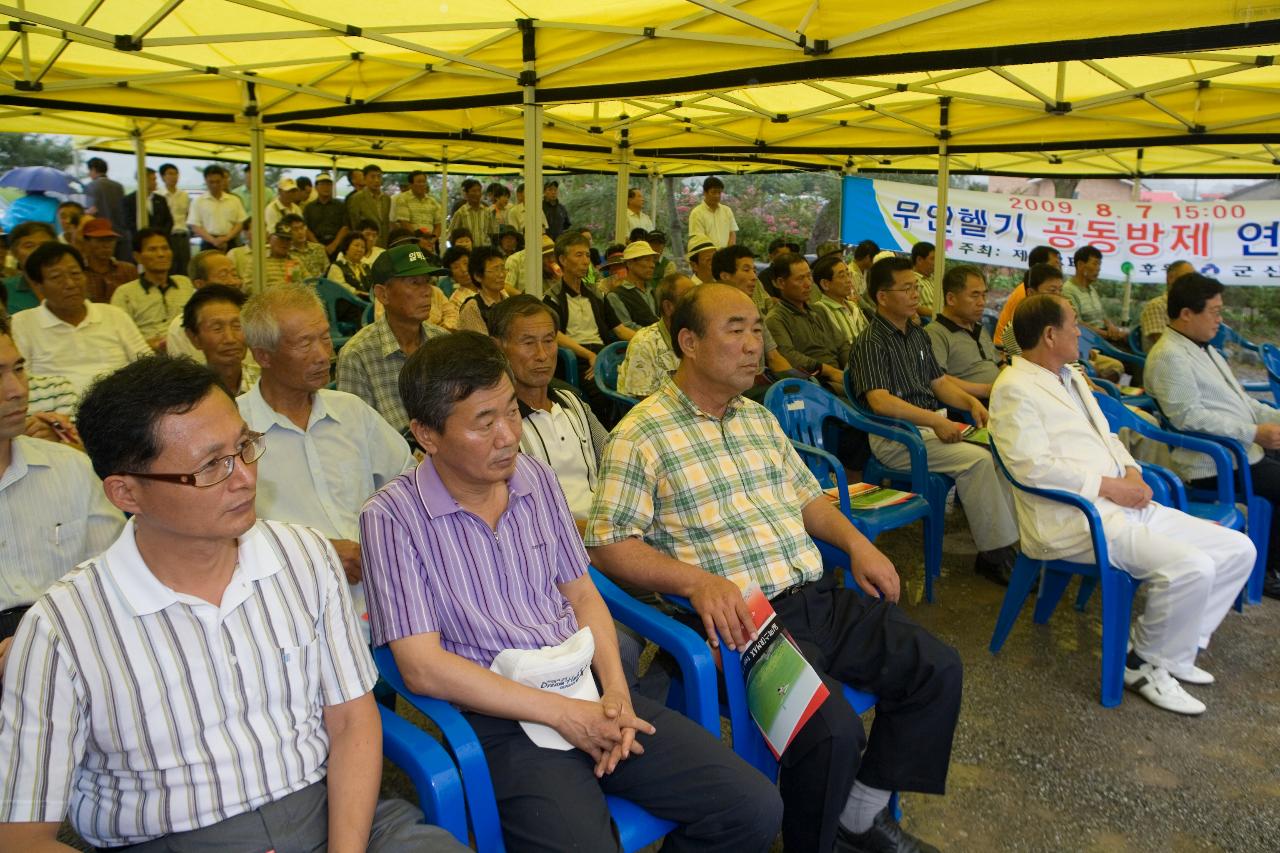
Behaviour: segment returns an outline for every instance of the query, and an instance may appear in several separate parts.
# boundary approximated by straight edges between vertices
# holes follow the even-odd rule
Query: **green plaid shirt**
[[[603,453],[597,489],[586,532],[587,547],[604,546],[636,537],[674,558],[729,579],[744,589],[754,580],[769,597],[797,584],[818,580],[822,574],[821,558],[804,527],[802,509],[823,494],[819,485],[797,455],[774,417],[763,406],[738,396],[719,419],[703,413],[668,376],[658,391],[634,407],[615,428]]]
[[[397,431],[403,432],[409,426],[409,417],[400,396],[398,381],[400,371],[408,358],[404,353],[384,317],[360,329],[340,350],[337,367],[337,390],[355,394],[377,411]],[[424,321],[420,343],[448,334],[445,330]]]

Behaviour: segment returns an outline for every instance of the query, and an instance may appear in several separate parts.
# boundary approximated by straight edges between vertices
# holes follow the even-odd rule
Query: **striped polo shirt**
[[[363,570],[373,643],[378,646],[411,635],[439,632],[442,649],[488,667],[499,652],[508,649],[533,649],[561,643],[579,630],[575,614],[558,587],[583,575],[588,561],[578,531],[553,471],[547,465],[522,453],[508,482],[509,502],[495,529],[456,502],[441,480],[430,457],[380,490],[366,503],[360,518]]]
[[[942,406],[932,392],[932,383],[945,374],[936,359],[929,336],[919,324],[908,322],[904,331],[899,329],[877,312],[865,332],[856,339],[849,363],[853,389],[858,401],[865,404],[867,391],[884,390],[912,405],[932,411]]]
[[[361,641],[340,564],[329,543],[311,528],[261,520],[239,539],[238,563],[219,606],[169,589],[151,573],[138,551],[131,520],[111,548],[60,579],[31,609],[19,627],[7,664],[0,707],[0,822],[59,822],[66,816],[87,842],[98,847],[122,846],[209,825],[265,805],[325,777],[329,747],[322,709],[358,698],[371,690],[376,675],[367,649]]]

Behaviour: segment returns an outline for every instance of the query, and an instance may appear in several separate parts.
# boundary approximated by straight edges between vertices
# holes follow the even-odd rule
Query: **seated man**
[[[183,307],[194,291],[191,280],[184,275],[170,275],[173,254],[166,233],[153,229],[142,229],[133,238],[135,260],[143,268],[141,277],[118,287],[111,297],[110,304],[122,309],[130,316],[152,348],[158,351],[165,350],[168,329],[172,320],[181,315]]]
[[[1064,284],[1064,276],[1060,268],[1048,262],[1033,264],[1028,270],[1024,284],[1019,286],[1024,290],[1023,297],[1017,301],[1019,305],[1026,297],[1037,293],[1047,295],[1061,295]],[[1006,354],[1010,359],[1022,352],[1013,333],[1012,322],[1004,326],[1001,344]],[[1012,312],[1010,312],[1010,321],[1012,320]]]
[[[1246,535],[1153,503],[1137,464],[1112,432],[1074,362],[1078,356],[1078,328],[1073,307],[1062,296],[1032,295],[1016,310],[1012,325],[1023,354],[996,380],[991,403],[991,430],[1010,475],[1028,486],[1073,492],[1095,504],[1102,521],[1111,564],[1146,582],[1147,606],[1133,628],[1124,684],[1161,709],[1183,714],[1200,714],[1206,707],[1178,684],[1210,684],[1214,677],[1195,665],[1197,650],[1205,647],[1252,571],[1257,552]],[[1037,559],[1093,560],[1086,519],[1077,508],[1019,491],[1016,496],[1023,546]]]
[[[63,376],[71,383],[77,394],[82,394],[95,377],[118,368],[152,351],[130,316],[119,307],[87,301],[83,259],[74,248],[57,242],[46,242],[28,256],[25,268],[27,277],[39,291],[43,299],[41,307],[17,314],[12,321],[13,338],[33,374]]]
[[[241,310],[248,298],[237,288],[224,285],[212,284],[197,291],[183,308],[184,330],[190,343],[201,356],[200,361],[206,363],[218,377],[221,385],[228,394],[237,396],[246,393],[258,379],[261,372],[257,362],[248,357],[248,348],[241,320]]]
[[[671,371],[675,370],[679,362],[672,349],[670,333],[670,319],[679,300],[695,286],[691,278],[680,273],[674,273],[665,277],[656,288],[654,295],[659,307],[660,318],[657,322],[638,331],[628,344],[624,358],[618,367],[617,389],[619,393],[639,399],[646,397],[658,389]]]
[[[978,427],[986,426],[987,410],[980,401],[960,387],[937,363],[927,333],[913,321],[919,302],[918,283],[909,261],[890,256],[875,263],[868,272],[868,291],[879,308],[865,333],[856,340],[850,366],[853,390],[859,402],[877,414],[907,420],[919,427],[928,456],[929,470],[953,475],[978,552],[974,571],[998,583],[1007,584],[1015,558],[1018,532],[1008,483],[999,475],[987,448],[961,441],[966,425],[948,419],[946,407],[969,413]],[[870,439],[871,450],[883,464],[897,469],[910,466],[906,446],[874,435]]]
[[[57,240],[53,228],[49,223],[32,221],[19,223],[7,236],[8,250],[13,255],[18,273],[3,280],[6,310],[10,316],[39,306],[41,299],[24,274],[26,260],[39,245]]]
[[[305,278],[325,277],[330,265],[327,252],[322,244],[309,239],[308,228],[305,219],[297,213],[286,213],[279,221],[290,228],[291,242],[289,254],[298,260],[302,267]]]
[[[1127,332],[1113,324],[1106,315],[1097,288],[1097,281],[1102,265],[1102,253],[1093,245],[1085,245],[1076,250],[1073,256],[1075,271],[1064,285],[1063,296],[1069,300],[1081,323],[1103,338],[1119,346],[1125,346]],[[1100,376],[1114,382],[1120,381],[1124,372],[1124,363],[1094,350],[1089,361]]]
[[[242,314],[243,331],[261,369],[261,380],[236,401],[247,426],[271,442],[273,453],[259,465],[256,507],[263,517],[313,527],[328,539],[341,561],[358,617],[364,617],[361,552],[357,538],[360,507],[375,491],[415,464],[407,443],[379,414],[355,395],[326,388],[333,348],[323,305],[311,288],[286,285],[258,294],[247,303]]]
[[[649,284],[654,274],[658,255],[646,240],[636,240],[625,246],[623,258],[627,272],[627,280],[607,295],[606,302],[619,322],[619,328],[614,330],[619,339],[628,340],[640,329],[657,321],[656,306]]]
[[[202,250],[192,257],[188,264],[188,274],[194,289],[198,290],[209,284],[225,285],[238,290],[243,290],[243,283],[236,269],[235,264],[226,254],[218,250]],[[167,333],[165,353],[172,356],[187,355],[199,362],[204,358],[203,354],[193,346],[185,331],[183,313],[179,312],[170,322]]]
[[[838,252],[833,252],[818,258],[813,267],[813,280],[819,291],[810,306],[825,313],[832,326],[840,335],[842,339],[850,344],[866,328],[867,318],[859,304],[860,294],[857,289],[862,283],[862,276],[855,276]]]
[[[11,637],[28,608],[71,567],[103,551],[117,536],[124,524],[123,514],[108,502],[85,454],[57,441],[46,441],[26,435],[29,385],[25,362],[10,333],[9,318],[0,312],[0,640]]]
[[[764,293],[757,277],[754,254],[750,248],[743,244],[736,244],[716,251],[712,258],[713,281],[734,287],[750,299],[762,320],[763,356],[759,374],[764,375],[767,371],[775,376],[786,375],[796,369],[781,352],[767,325],[763,324],[763,319],[768,311],[769,298],[765,295],[763,303],[757,296]]]
[[[902,831],[887,810],[891,790],[943,793],[960,699],[961,667],[958,655],[896,609],[900,582],[892,564],[830,503],[768,410],[740,396],[752,384],[763,349],[763,325],[749,297],[729,286],[710,284],[696,287],[680,301],[672,318],[672,341],[681,363],[673,376],[625,416],[607,444],[586,540],[593,562],[611,576],[640,588],[688,597],[710,642],[737,648],[755,631],[742,594],[754,582],[771,598],[777,617],[827,683],[832,692],[782,755],[779,784],[784,798],[783,841],[788,853],[851,849],[857,851],[936,851]],[[810,536],[832,543],[848,554],[858,584],[867,594],[837,587],[834,576],[823,577],[822,559]],[[836,682],[876,693],[880,701],[869,739]]]
[[[556,315],[550,307],[527,293],[506,299],[490,313],[489,326],[491,335],[508,360],[522,420],[521,450],[547,464],[555,472],[575,520],[584,521],[594,496],[598,475],[598,462],[608,433],[571,385],[553,378],[557,362]]]
[[[792,366],[818,378],[825,388],[843,396],[843,372],[848,363],[851,345],[831,324],[826,312],[809,307],[809,302],[813,295],[813,280],[808,262],[799,254],[784,252],[774,259],[770,267],[774,284],[780,296],[778,304],[767,313],[766,324],[778,346],[778,350]]]
[[[1165,292],[1145,303],[1141,309],[1140,320],[1143,352],[1150,352],[1169,324],[1169,317],[1167,312],[1168,300],[1168,290],[1177,279],[1186,274],[1195,272],[1195,268],[1189,261],[1178,260],[1166,266],[1166,287]]]
[[[920,298],[917,308],[917,315],[922,318],[933,318],[938,310],[939,293],[937,285],[934,280],[936,251],[935,244],[925,241],[919,241],[912,245],[910,254],[913,270],[920,294]]]
[[[81,240],[69,244],[84,252],[85,270],[88,281],[87,290],[89,299],[94,302],[109,303],[116,289],[126,283],[137,280],[139,276],[136,260],[127,262],[116,257],[117,247],[123,243],[124,235],[114,230],[110,218],[95,218],[87,221],[81,229]]]
[[[337,368],[337,389],[356,396],[375,409],[398,433],[407,430],[409,420],[398,390],[398,376],[408,357],[429,339],[446,335],[446,331],[428,322],[432,305],[432,276],[438,271],[417,245],[405,244],[386,251],[376,261],[371,272],[374,297],[385,309],[382,317],[362,328],[340,350]]]
[[[1061,253],[1056,248],[1042,245],[1032,249],[1027,257],[1027,271],[1023,273],[1022,282],[1011,291],[1000,311],[993,337],[1003,347],[1007,329],[1017,305],[1028,295],[1025,287],[1031,269],[1039,264],[1049,264],[1061,271]]]
[[[381,779],[380,718],[371,692],[377,674],[359,635],[337,558],[324,539],[305,527],[257,519],[254,507],[256,462],[265,450],[261,436],[249,430],[209,369],[189,360],[151,356],[98,381],[79,409],[86,447],[111,503],[133,516],[108,550],[72,569],[30,608],[14,637],[0,701],[0,752],[7,760],[0,795],[0,850],[60,850],[56,837],[64,817],[91,846],[149,853],[177,850],[465,851],[440,828],[423,825],[418,810],[400,801],[377,802]]]
[[[397,479],[368,501],[360,517],[374,643],[388,643],[409,688],[462,706],[483,747],[490,770],[507,849],[514,851],[618,851],[603,794],[619,795],[680,826],[665,840],[669,849],[767,852],[781,820],[777,793],[767,781],[694,722],[628,690],[609,613],[586,572],[587,556],[553,472],[544,463],[518,451],[523,427],[506,360],[491,339],[473,332],[429,341],[410,358],[400,378],[414,436],[427,454],[416,470]],[[543,677],[573,686],[541,689],[498,673],[511,658],[542,667]],[[580,652],[549,671],[550,647]]]
[[[961,265],[952,268],[942,277],[942,309],[934,315],[934,321],[925,330],[930,339],[935,358],[942,369],[962,390],[981,400],[989,399],[991,386],[999,372],[998,353],[988,332],[981,322],[986,303],[987,286],[982,272],[975,266]]]
[[[1149,353],[1145,373],[1146,389],[1158,402],[1164,414],[1176,429],[1221,435],[1237,439],[1247,447],[1253,490],[1272,503],[1271,535],[1264,594],[1280,599],[1280,511],[1276,510],[1280,487],[1280,412],[1248,396],[1219,352],[1207,343],[1216,335],[1222,319],[1223,287],[1217,280],[1189,271],[1169,287],[1167,308],[1168,326]],[[1209,456],[1179,448],[1172,451],[1173,468],[1195,488],[1216,489],[1216,469]]]

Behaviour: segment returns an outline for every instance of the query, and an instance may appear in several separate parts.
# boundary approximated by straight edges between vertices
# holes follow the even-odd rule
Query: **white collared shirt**
[[[52,584],[78,564],[106,549],[119,533],[125,521],[122,513],[107,500],[101,484],[84,453],[60,444],[23,435],[12,438],[10,463],[0,476],[0,611],[36,601]]]
[[[43,303],[37,308],[15,314],[11,320],[14,342],[26,359],[29,372],[36,374],[52,374],[64,376],[70,381],[78,394],[82,394],[98,376],[115,370],[152,351],[134,322],[125,311],[115,306],[86,301],[87,313],[79,325],[73,326],[55,316]]]
[[[217,199],[212,194],[206,192],[197,198],[191,205],[187,220],[189,226],[203,228],[209,235],[220,236],[227,234],[236,225],[244,221],[247,215],[241,199],[232,193],[225,193]]]
[[[236,399],[239,409],[250,429],[264,433],[268,450],[258,462],[256,507],[259,517],[312,526],[328,539],[359,541],[359,513],[365,502],[384,485],[416,465],[405,439],[362,399],[346,392],[324,389],[315,392],[312,411],[305,431],[271,408],[262,396],[260,383]],[[351,597],[367,639],[366,608],[362,583],[351,586]]]
[[[154,576],[138,552],[131,520],[111,548],[58,581],[23,618],[10,653],[0,701],[0,822],[59,822],[66,816],[87,842],[98,847],[122,846],[212,824],[279,799],[325,777],[330,745],[322,709],[361,697],[373,687],[376,671],[359,635],[337,554],[314,530],[261,520],[239,539],[238,562],[219,605],[173,591]]]
[[[522,435],[522,450],[544,461],[554,470],[574,518],[585,520],[588,516],[594,496],[593,483],[595,472],[588,466],[596,460],[588,424],[575,417],[556,402],[552,402],[551,411],[536,409],[524,418],[527,430]]]

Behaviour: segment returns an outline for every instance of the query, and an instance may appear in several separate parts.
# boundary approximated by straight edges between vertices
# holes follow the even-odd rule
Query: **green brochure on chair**
[[[969,425],[962,433],[961,437],[963,441],[989,448],[991,440],[989,431],[986,427],[978,428]]]
[[[850,507],[854,510],[872,510],[904,503],[915,497],[914,493],[878,486],[863,482],[850,484],[848,488]],[[838,487],[832,487],[824,490],[825,495],[834,504],[839,505],[839,494]]]

